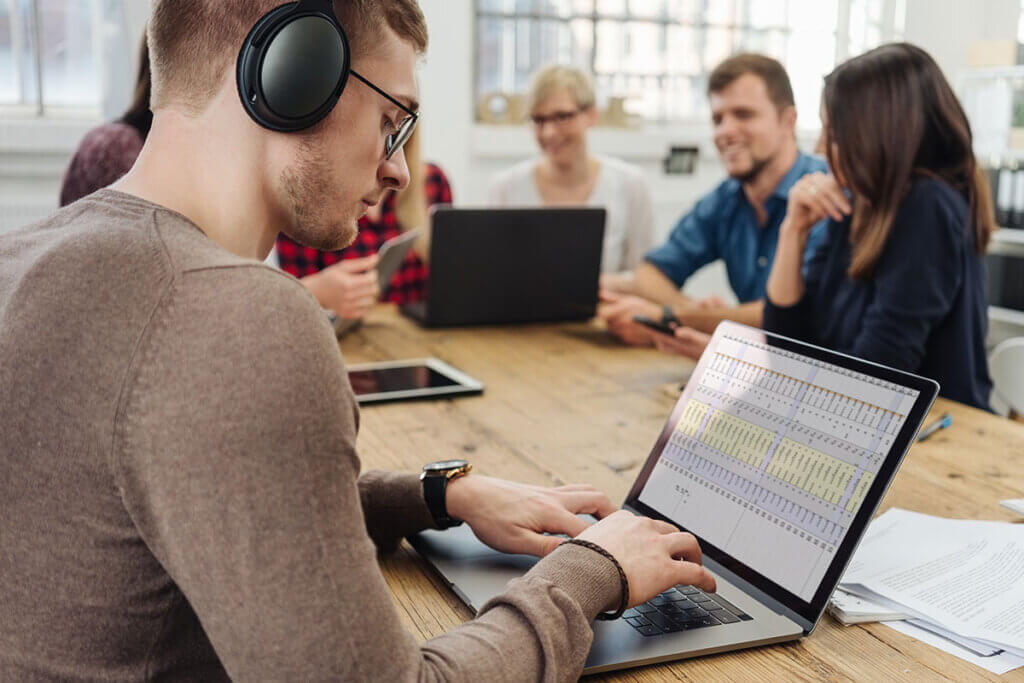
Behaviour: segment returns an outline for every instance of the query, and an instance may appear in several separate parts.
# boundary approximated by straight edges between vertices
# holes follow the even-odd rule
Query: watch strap
[[[680,325],[680,320],[676,317],[674,309],[668,305],[662,305],[662,318],[661,320],[662,324],[667,326],[672,325]]]
[[[446,502],[446,490],[449,479],[444,473],[434,476],[427,476],[423,478],[423,485],[424,499],[437,527],[441,530],[461,525],[462,521],[451,518],[447,513]]]

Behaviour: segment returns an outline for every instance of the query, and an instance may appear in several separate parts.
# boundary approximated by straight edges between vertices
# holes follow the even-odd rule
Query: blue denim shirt
[[[699,200],[692,210],[680,220],[664,244],[648,252],[645,258],[679,287],[699,268],[720,258],[725,262],[730,284],[738,299],[744,303],[765,298],[766,285],[774,258],[781,223],[785,217],[789,190],[802,175],[827,170],[824,160],[801,153],[766,201],[767,223],[760,228],[754,209],[748,201],[738,180],[730,178]],[[826,222],[822,222],[813,227],[808,240],[804,263],[808,262],[825,236]]]

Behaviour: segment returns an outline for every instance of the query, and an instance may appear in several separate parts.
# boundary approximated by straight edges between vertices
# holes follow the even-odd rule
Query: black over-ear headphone
[[[348,39],[334,12],[332,0],[299,0],[276,8],[262,17],[250,31],[243,44],[237,61],[236,76],[239,94],[245,109],[254,121],[268,129],[281,132],[295,132],[309,128],[327,116],[335,106],[345,87],[350,70],[350,56]]]

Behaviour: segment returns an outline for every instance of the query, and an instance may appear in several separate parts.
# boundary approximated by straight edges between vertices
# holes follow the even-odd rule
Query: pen
[[[917,442],[922,442],[939,430],[949,427],[952,423],[952,416],[950,413],[946,413],[929,425],[923,428],[918,435]]]

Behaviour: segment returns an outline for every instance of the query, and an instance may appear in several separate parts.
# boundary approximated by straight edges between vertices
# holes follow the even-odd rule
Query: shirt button
[[[768,260],[766,256],[760,256],[757,262],[759,266],[759,267],[765,268],[768,264]]]

